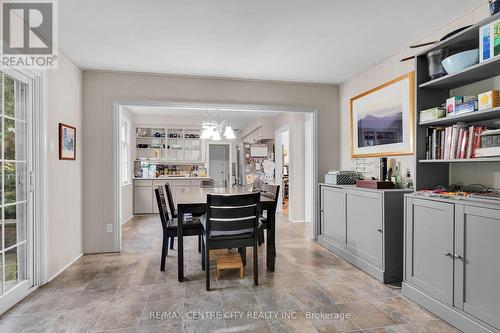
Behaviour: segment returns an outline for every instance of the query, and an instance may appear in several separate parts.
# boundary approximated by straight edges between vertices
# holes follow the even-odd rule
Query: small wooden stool
[[[220,270],[229,269],[237,269],[237,267],[240,271],[240,278],[243,278],[244,274],[242,259],[240,254],[238,253],[229,253],[225,254],[217,255],[216,260],[216,274],[217,278],[219,278],[220,272]]]

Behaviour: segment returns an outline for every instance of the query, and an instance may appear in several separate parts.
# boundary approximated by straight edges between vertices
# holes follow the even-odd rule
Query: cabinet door
[[[500,289],[499,285],[500,277],[500,210],[478,207],[457,205],[455,230],[456,234],[455,263],[455,306],[493,326],[500,329]]]
[[[406,255],[405,267],[406,271],[406,280],[437,300],[453,305],[453,244],[454,208],[453,204],[421,199],[412,198],[407,200],[405,245]]]
[[[134,187],[134,214],[151,214],[153,211],[153,194],[152,187]]]
[[[339,245],[345,248],[346,240],[346,228],[345,209],[346,211],[345,202],[345,192],[341,189],[322,186],[321,189],[321,235],[333,241]]]
[[[347,218],[347,246],[350,252],[357,256],[378,267],[383,269],[383,211],[382,194],[364,191],[347,191],[346,199],[347,203],[346,220]]]

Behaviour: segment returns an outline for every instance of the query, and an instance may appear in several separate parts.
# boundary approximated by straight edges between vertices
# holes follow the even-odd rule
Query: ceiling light
[[[214,128],[211,126],[203,126],[202,134],[201,134],[200,138],[203,139],[210,139],[212,136],[214,132]]]
[[[221,136],[220,132],[216,131],[212,134],[212,140],[215,141],[219,141],[221,140]]]
[[[230,139],[234,139],[235,137],[234,131],[233,131],[231,126],[226,126],[224,134],[225,138]]]

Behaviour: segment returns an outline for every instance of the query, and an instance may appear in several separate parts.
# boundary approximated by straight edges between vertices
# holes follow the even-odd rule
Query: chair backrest
[[[261,195],[272,199],[276,201],[278,200],[280,185],[263,184],[261,188]]]
[[[167,198],[168,204],[170,211],[171,216],[174,217],[175,213],[175,204],[171,190],[170,185],[171,184],[166,183],[165,187]]]
[[[224,235],[234,235],[248,233],[256,233],[258,228],[260,204],[260,192],[254,192],[256,193],[219,195],[211,194],[207,194],[207,214],[206,233],[211,236]]]
[[[167,207],[165,194],[163,189],[160,185],[159,187],[155,188],[155,192],[157,203],[158,208],[162,225],[163,229],[165,230],[167,229],[167,225],[170,220],[170,218]]]

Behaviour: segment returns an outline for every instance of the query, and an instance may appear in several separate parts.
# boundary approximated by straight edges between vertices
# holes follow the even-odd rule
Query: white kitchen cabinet
[[[152,213],[153,209],[153,204],[152,187],[134,187],[134,214],[148,214]]]

